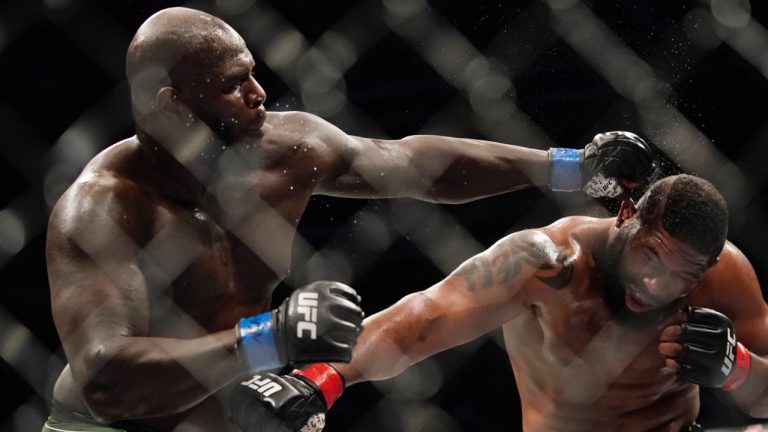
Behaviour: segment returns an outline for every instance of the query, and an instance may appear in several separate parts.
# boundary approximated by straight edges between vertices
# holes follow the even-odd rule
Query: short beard
[[[232,145],[237,140],[234,132],[231,126],[229,126],[226,122],[219,119],[212,115],[200,110],[199,109],[196,113],[198,120],[203,122],[210,130],[215,140],[219,141],[224,145],[228,147]]]
[[[655,321],[668,308],[661,308],[661,310],[652,310],[645,312],[635,312],[629,309],[626,303],[626,291],[622,283],[621,270],[620,264],[628,243],[633,234],[639,229],[639,225],[635,226],[628,226],[621,228],[616,237],[608,243],[601,256],[597,257],[596,271],[597,275],[597,282],[605,304],[613,320],[620,324],[632,327],[643,327]]]

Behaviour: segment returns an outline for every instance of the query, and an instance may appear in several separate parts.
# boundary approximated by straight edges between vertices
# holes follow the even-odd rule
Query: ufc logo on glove
[[[314,292],[305,292],[299,294],[298,298],[297,313],[303,315],[304,319],[298,322],[297,327],[297,338],[304,338],[304,332],[308,330],[310,339],[316,339],[317,331],[317,317],[318,293]]]
[[[241,384],[250,388],[262,394],[267,397],[281,390],[282,390],[282,386],[268,378],[263,378],[259,375],[255,375],[250,379],[242,382]]]

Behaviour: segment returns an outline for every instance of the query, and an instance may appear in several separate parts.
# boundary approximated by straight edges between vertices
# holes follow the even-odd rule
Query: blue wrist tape
[[[273,333],[271,320],[272,312],[267,312],[258,315],[241,319],[239,323],[238,334],[238,342],[247,360],[248,364],[252,370],[264,370],[281,368],[283,365],[279,359]]]
[[[552,191],[562,192],[565,191],[575,191],[581,189],[580,154],[579,150],[567,148],[550,148],[549,152],[551,164],[551,170],[550,187]]]

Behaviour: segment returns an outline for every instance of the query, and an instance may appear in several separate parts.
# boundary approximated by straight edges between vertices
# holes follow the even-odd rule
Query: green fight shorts
[[[112,427],[81,422],[70,420],[59,420],[49,417],[42,428],[42,432],[125,432],[125,430]]]

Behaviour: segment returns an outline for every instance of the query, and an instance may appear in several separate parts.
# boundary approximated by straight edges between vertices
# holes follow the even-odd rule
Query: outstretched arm
[[[616,196],[646,181],[651,171],[652,159],[649,147],[637,136],[622,131],[597,135],[586,152],[572,149],[559,149],[541,150],[482,140],[431,135],[416,135],[397,140],[385,140],[351,136],[318,117],[303,113],[296,113],[290,118],[302,124],[327,152],[325,160],[327,168],[317,191],[331,195],[371,198],[410,197],[432,202],[459,203],[534,186],[552,186],[552,190],[577,190],[583,188],[591,196]]]
[[[355,197],[410,197],[432,202],[447,203],[461,203],[484,197],[535,186],[546,186],[549,180],[549,159],[546,151],[480,140],[429,135],[410,136],[399,140],[384,140],[349,136],[332,126],[328,125],[324,127],[329,145],[334,153],[339,156],[330,175],[321,186],[320,192],[335,195]]]
[[[550,239],[538,231],[523,231],[506,237],[484,252],[468,260],[442,281],[424,291],[408,295],[394,305],[367,319],[350,363],[335,365],[348,385],[359,381],[387,379],[398,374],[410,365],[439,352],[472,340],[514,319],[525,310],[526,287],[529,280],[543,270],[549,274],[558,267],[563,271],[567,271],[557,260],[556,249]]]
[[[344,385],[362,381],[384,379],[396,375],[412,364],[434,354],[474,339],[514,319],[526,310],[526,298],[537,284],[528,284],[532,277],[552,286],[563,287],[570,283],[571,267],[561,260],[560,249],[541,231],[521,231],[502,239],[486,251],[468,260],[444,280],[424,291],[408,295],[394,305],[366,320],[349,364],[316,363],[286,375],[258,374],[240,382],[232,391],[232,417],[244,431],[271,430],[287,426],[292,430],[321,430],[304,425],[323,425],[324,412],[331,407],[343,391]]]

